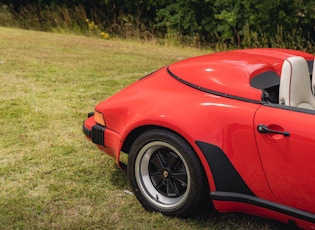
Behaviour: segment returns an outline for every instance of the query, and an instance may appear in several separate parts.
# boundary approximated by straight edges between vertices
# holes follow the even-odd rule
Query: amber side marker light
[[[103,114],[95,110],[94,112],[94,116],[95,122],[103,126],[107,126],[105,124],[105,122]]]

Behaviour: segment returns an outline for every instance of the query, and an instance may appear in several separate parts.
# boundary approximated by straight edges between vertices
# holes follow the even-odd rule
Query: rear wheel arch
[[[170,132],[178,136],[184,140],[190,147],[196,155],[200,161],[200,160],[198,155],[193,147],[182,135],[177,132],[173,130],[162,126],[154,125],[144,125],[146,126],[141,126],[134,129],[127,135],[124,141],[122,146],[121,151],[127,154],[129,154],[131,147],[135,140],[142,134],[150,130],[160,130]],[[205,172],[204,165],[203,167],[203,171]],[[202,166],[202,163],[200,162],[201,163]]]
[[[142,134],[150,130],[164,130],[173,133],[181,138],[193,149],[193,148],[189,143],[182,135],[177,132],[173,130],[162,126],[154,125],[144,125],[146,126],[141,126],[134,129],[130,132],[129,132],[124,141],[122,146],[121,151],[125,152],[125,153],[129,154],[130,149],[135,140]]]
[[[208,188],[210,191],[211,187],[214,189],[213,185],[212,187],[212,182],[214,185],[214,179],[212,174],[211,173],[210,165],[208,163],[206,159],[205,160],[206,163],[202,162],[203,161],[199,158],[204,156],[205,158],[204,153],[200,152],[201,156],[198,156],[196,149],[194,149],[192,145],[188,142],[184,136],[177,132],[171,129],[167,128],[163,126],[155,125],[144,125],[146,126],[141,126],[134,129],[130,132],[128,134],[124,140],[121,150],[123,152],[129,155],[129,152],[132,145],[137,138],[139,136],[143,133],[150,130],[156,129],[168,131],[173,133],[179,136],[191,147],[201,163],[203,170],[205,177],[206,175]],[[197,150],[201,151],[200,150],[200,148],[197,144]],[[122,168],[126,168],[127,164],[122,164],[125,166]]]
[[[207,178],[208,187],[210,190],[210,186],[209,181],[213,181],[213,179],[210,175],[210,178],[208,178],[209,176],[206,172],[205,165],[203,165],[196,151],[186,139],[182,135],[177,132],[173,130],[162,126],[154,125],[144,125],[146,126],[141,126],[134,129],[127,135],[124,141],[122,146],[121,151],[129,155],[129,152],[132,145],[137,138],[139,136],[143,133],[147,131],[155,129],[168,131],[173,133],[179,136],[180,137],[191,147],[195,154],[198,158],[202,166],[203,170],[204,173]]]
[[[146,125],[148,126],[143,126],[135,128],[135,129],[130,132],[129,133],[126,137],[123,143],[121,150],[122,151],[128,154],[129,154],[130,149],[132,145],[138,136],[147,131],[153,129],[159,129],[159,128],[163,129],[162,127],[151,125]]]

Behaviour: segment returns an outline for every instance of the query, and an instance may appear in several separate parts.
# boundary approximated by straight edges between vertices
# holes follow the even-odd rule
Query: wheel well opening
[[[169,130],[169,129],[158,126],[150,125],[146,126],[144,126],[136,128],[136,129],[129,133],[124,142],[121,151],[123,151],[125,153],[129,154],[130,149],[133,143],[139,135],[140,135],[148,130],[154,129],[159,128],[157,129],[162,129]]]

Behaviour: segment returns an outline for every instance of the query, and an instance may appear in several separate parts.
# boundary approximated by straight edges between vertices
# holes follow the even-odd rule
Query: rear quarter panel
[[[138,81],[107,100],[99,104],[96,109],[104,113],[105,121],[108,128],[113,130],[121,136],[121,145],[131,131],[139,127],[153,125],[170,129],[184,137],[193,148],[200,159],[206,172],[211,191],[215,191],[215,184],[212,177],[211,171],[205,157],[198,147],[195,142],[200,141],[206,142],[220,147],[225,153],[233,165],[250,188],[257,196],[267,199],[273,200],[268,187],[262,168],[255,140],[253,124],[253,118],[256,111],[261,105],[243,101],[217,96],[194,89],[177,81],[166,73],[165,68],[148,77]]]

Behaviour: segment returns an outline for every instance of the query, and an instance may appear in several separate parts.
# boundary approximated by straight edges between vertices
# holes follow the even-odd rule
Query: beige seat
[[[308,65],[306,61],[303,57],[295,56],[289,58],[284,61],[282,68],[280,83],[279,96],[279,103],[285,105],[308,109],[315,109],[315,98],[312,93],[310,77]]]

